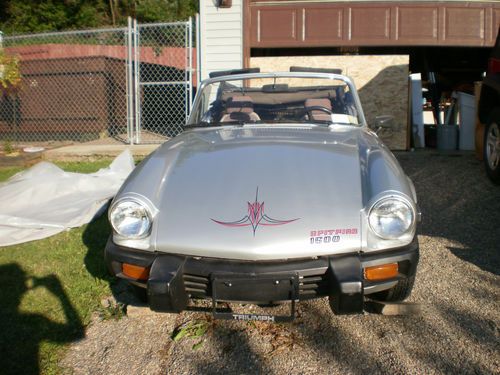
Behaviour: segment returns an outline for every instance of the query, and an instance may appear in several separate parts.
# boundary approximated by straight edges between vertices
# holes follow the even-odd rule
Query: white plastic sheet
[[[65,172],[54,164],[47,162],[41,162],[27,170],[19,173],[0,185],[0,246],[6,246],[44,238],[51,236],[69,228],[78,227],[89,222],[95,217],[102,213],[109,201],[116,193],[126,178],[134,168],[134,163],[130,151],[126,150],[115,159],[110,166],[92,174],[85,174]]]

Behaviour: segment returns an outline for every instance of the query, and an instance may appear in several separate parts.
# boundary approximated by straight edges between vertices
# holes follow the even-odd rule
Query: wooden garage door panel
[[[311,40],[335,40],[342,39],[342,22],[343,8],[337,8],[329,9],[327,8],[303,8],[304,20],[304,40],[308,41]]]
[[[479,41],[484,40],[485,12],[484,8],[447,8],[445,12],[445,16],[444,39],[449,41],[458,40],[477,40]]]
[[[500,27],[500,9],[494,9],[493,12],[493,20],[492,39],[493,43],[495,42],[498,31]]]
[[[365,7],[363,8],[350,8],[351,22],[351,32],[350,39],[379,40],[390,40],[390,7]]]
[[[297,40],[297,9],[277,9],[267,9],[264,11],[258,10],[257,17],[257,37],[258,41],[275,42],[288,42]]]
[[[438,17],[439,11],[437,7],[428,8],[418,7],[400,7],[398,10],[398,39],[421,40],[427,40],[431,39],[437,41],[438,35]]]
[[[292,47],[315,46],[367,46],[372,45],[389,46],[393,45],[476,46],[492,46],[500,23],[500,2],[484,2],[412,1],[360,2],[306,1],[247,0],[246,5],[247,13],[246,24],[250,29],[250,47]]]

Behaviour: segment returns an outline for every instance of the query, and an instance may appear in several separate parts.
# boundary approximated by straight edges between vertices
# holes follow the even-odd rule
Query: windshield
[[[363,123],[363,118],[354,89],[345,80],[320,77],[278,77],[274,76],[265,78],[261,76],[253,78],[228,79],[205,84],[198,93],[188,125],[195,126],[217,126],[239,124],[257,124],[262,123],[279,124],[299,123],[358,125]]]

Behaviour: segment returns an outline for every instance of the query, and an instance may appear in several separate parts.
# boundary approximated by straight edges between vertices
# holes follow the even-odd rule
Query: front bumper
[[[295,259],[279,261],[248,261],[193,257],[182,255],[145,252],[116,245],[109,238],[105,251],[105,257],[108,268],[113,275],[127,280],[138,286],[147,288],[149,304],[152,310],[164,312],[179,312],[186,309],[190,298],[198,298],[213,299],[214,305],[218,301],[265,303],[284,301],[296,301],[328,296],[333,310],[336,314],[359,313],[363,311],[364,296],[373,293],[391,288],[401,279],[415,276],[419,255],[418,242],[416,236],[412,243],[404,247],[375,253],[358,253],[335,255],[304,259]],[[398,262],[399,274],[395,278],[378,282],[363,280],[363,269],[367,267]],[[141,281],[129,278],[122,273],[122,263],[150,268],[148,280]]]

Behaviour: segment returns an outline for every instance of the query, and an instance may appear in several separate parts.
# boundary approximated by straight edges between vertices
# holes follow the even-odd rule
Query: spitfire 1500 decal
[[[358,235],[358,228],[336,228],[338,229],[320,230],[314,230],[310,232],[310,244],[326,244],[331,243],[340,242],[342,235]]]
[[[252,227],[254,236],[256,231],[259,226],[276,226],[288,224],[295,221],[299,220],[301,218],[297,218],[288,220],[282,220],[274,219],[267,215],[264,211],[264,202],[258,202],[258,186],[257,189],[254,203],[247,202],[247,214],[240,219],[236,221],[226,222],[214,219],[210,219],[218,224],[230,227],[243,227],[250,226]]]

